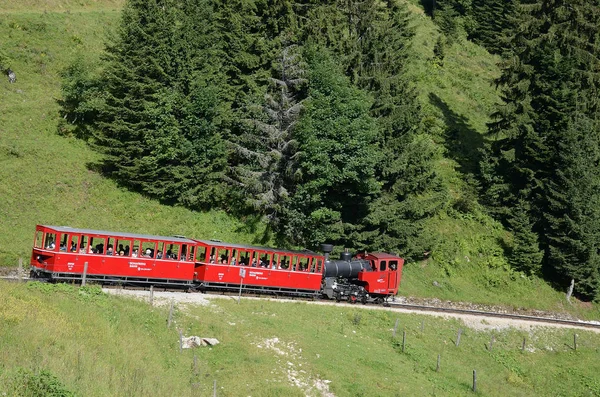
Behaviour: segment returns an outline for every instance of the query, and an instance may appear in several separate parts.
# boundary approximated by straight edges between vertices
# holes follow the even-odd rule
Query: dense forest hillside
[[[554,294],[539,277],[553,282],[563,292],[574,277],[578,296],[594,300],[597,290],[595,259],[585,259],[595,239],[581,230],[578,238],[561,237],[561,212],[568,201],[561,187],[595,158],[592,151],[577,154],[583,161],[557,180],[532,178],[545,186],[539,192],[514,184],[509,175],[526,174],[532,160],[508,160],[523,138],[511,132],[543,125],[544,116],[508,114],[506,108],[519,108],[517,71],[511,62],[544,37],[537,27],[515,34],[516,6],[524,7],[523,17],[543,17],[561,27],[562,12],[530,4],[487,2],[478,5],[447,0],[434,3],[416,1],[302,2],[243,0],[228,3],[216,0],[80,1],[57,0],[52,2],[0,2],[0,65],[16,72],[17,82],[0,81],[2,101],[0,148],[1,221],[13,231],[0,234],[0,263],[10,265],[27,255],[34,223],[55,223],[86,227],[170,234],[316,249],[325,240],[340,248],[386,250],[400,253],[409,259],[403,293],[449,298],[556,308],[560,294]],[[552,76],[560,69],[577,85],[577,64],[544,69],[538,58],[526,60],[528,72],[547,76],[547,82],[523,97],[552,93]],[[571,99],[583,107],[574,123],[594,131],[592,105]],[[566,53],[578,43],[567,41],[577,27],[563,29]],[[592,187],[588,208],[572,207],[573,215],[594,209]],[[576,242],[587,241],[577,254],[565,254]],[[565,119],[565,131],[573,131],[576,125]],[[507,17],[488,24],[495,12]],[[580,194],[574,185],[568,195]]]

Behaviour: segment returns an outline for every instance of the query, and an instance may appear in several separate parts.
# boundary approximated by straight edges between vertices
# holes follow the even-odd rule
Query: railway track
[[[563,325],[567,326],[587,328],[600,330],[600,323],[576,320],[572,320],[535,316],[506,313],[473,310],[422,305],[389,302],[390,307],[395,308],[424,312],[431,312],[474,316],[484,318],[492,318],[507,319],[521,321],[528,321],[543,324]]]
[[[384,305],[392,309],[406,310],[427,313],[437,313],[453,315],[475,316],[483,319],[487,318],[506,319],[510,320],[534,322],[539,324],[558,325],[581,328],[600,330],[600,322],[593,322],[577,320],[572,320],[547,317],[487,311],[444,307],[438,306],[393,302],[392,300]],[[262,295],[254,293],[243,293],[243,297],[279,299],[284,300],[314,302],[314,300],[306,298],[275,295]],[[222,291],[211,291],[202,293],[204,295],[215,295],[237,297],[237,293]],[[161,291],[188,294],[180,289],[159,287],[153,290],[157,292]],[[363,305],[359,303],[341,302],[326,301],[350,307]],[[141,286],[126,286],[125,290],[149,290],[149,287]],[[15,277],[0,277],[2,280],[15,282],[20,280]],[[117,289],[123,286],[107,285],[102,288]],[[21,280],[25,282],[32,281],[40,281],[24,277]],[[372,307],[375,306],[371,304],[366,307]]]

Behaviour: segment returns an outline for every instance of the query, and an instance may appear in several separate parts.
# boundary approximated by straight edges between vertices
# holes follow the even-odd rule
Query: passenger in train
[[[122,251],[126,251],[125,250],[123,246],[123,244],[119,244],[118,248],[118,252]]]
[[[85,244],[83,242],[80,244],[79,253],[81,254],[85,254]]]
[[[149,248],[147,248],[145,252],[144,257],[151,258],[152,258],[152,250]]]
[[[71,243],[70,252],[77,252],[77,247],[75,242],[73,240]]]
[[[112,244],[109,244],[107,248],[106,256],[107,255],[112,255],[110,256],[114,255],[114,251],[113,246]]]
[[[237,264],[236,258],[234,256],[231,261],[231,265],[234,266]]]
[[[166,254],[165,260],[166,259],[172,259],[173,256],[172,251],[173,250],[169,249]]]
[[[252,263],[251,267],[257,267],[257,261],[255,256],[252,261]]]
[[[120,250],[118,254],[118,256],[124,256],[125,254],[124,250]]]
[[[47,246],[46,245],[46,249],[50,249],[51,250],[55,249],[55,244],[53,240],[51,239],[50,239]]]
[[[215,255],[211,255],[209,261],[212,264],[214,264],[216,260],[215,257]]]
[[[163,254],[161,250],[158,250],[157,252],[156,259],[163,259]]]
[[[134,247],[134,249],[132,253],[132,257],[138,257],[138,249]]]
[[[99,254],[103,254],[104,252],[104,244],[102,243],[98,244],[97,244],[95,248],[96,248],[96,253]]]

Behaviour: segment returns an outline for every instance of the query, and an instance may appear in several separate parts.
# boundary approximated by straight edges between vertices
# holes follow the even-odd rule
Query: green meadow
[[[212,299],[209,306],[175,305],[172,326],[167,328],[168,302],[158,305],[124,296],[106,295],[97,287],[78,288],[65,284],[8,284],[0,281],[0,395],[15,396],[61,395],[94,396],[211,396],[215,385],[218,396],[455,396],[459,395],[514,396],[544,395],[565,396],[599,395],[600,389],[599,333],[577,330],[577,349],[573,344],[573,330],[540,328],[534,330],[471,328],[459,321],[350,306],[341,307],[294,302],[288,303],[260,300]],[[178,329],[183,335],[216,338],[220,343],[215,346],[180,350]],[[477,374],[477,392],[472,392],[473,369]],[[456,342],[459,328],[463,330],[457,347]],[[441,366],[437,372],[438,354]]]

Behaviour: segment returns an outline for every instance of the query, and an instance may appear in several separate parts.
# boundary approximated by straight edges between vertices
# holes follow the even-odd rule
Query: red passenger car
[[[240,283],[244,284],[246,290],[275,293],[280,292],[291,294],[318,294],[321,288],[324,256],[308,251],[292,251],[219,242],[215,241],[197,240],[198,248],[198,261],[196,265],[196,275],[195,280],[201,288],[235,289],[239,288]]]
[[[196,241],[184,238],[114,232],[84,229],[79,229],[61,226],[51,226],[37,225],[31,260],[32,276],[59,280],[80,279],[85,270],[87,279],[108,282],[145,283],[173,285],[192,285],[194,269]]]

